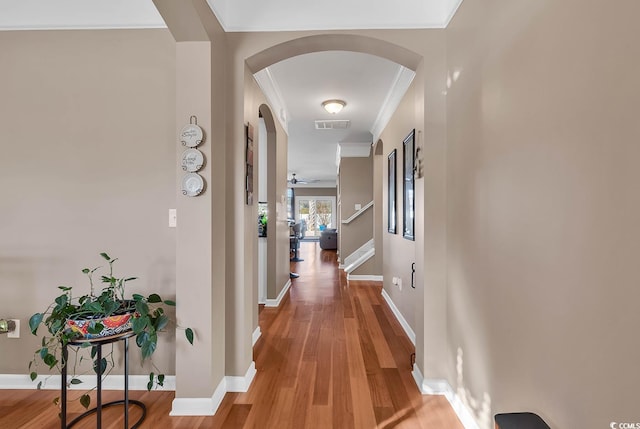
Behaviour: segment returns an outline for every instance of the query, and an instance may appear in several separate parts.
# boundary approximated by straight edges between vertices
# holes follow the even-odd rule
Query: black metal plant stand
[[[129,338],[135,334],[131,331],[118,335],[99,339],[89,340],[88,342],[97,348],[96,361],[97,382],[96,395],[96,407],[89,410],[75,418],[67,425],[67,372],[68,350],[68,346],[81,346],[88,341],[77,342],[72,342],[63,346],[62,353],[63,364],[62,364],[61,399],[61,429],[67,429],[72,427],[81,420],[93,414],[96,414],[96,428],[101,429],[102,425],[102,410],[105,408],[120,405],[124,405],[124,429],[135,429],[139,427],[146,417],[146,406],[142,402],[129,399],[129,385],[128,381],[129,373]],[[103,404],[102,401],[102,346],[113,343],[118,341],[124,341],[124,399],[113,401]],[[139,407],[142,411],[141,417],[129,428],[129,405],[133,405]]]

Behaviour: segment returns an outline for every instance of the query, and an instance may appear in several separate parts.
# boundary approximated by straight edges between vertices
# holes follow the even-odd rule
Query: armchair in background
[[[336,229],[325,229],[320,236],[319,244],[321,249],[326,250],[333,250],[337,249],[337,237],[338,233]]]

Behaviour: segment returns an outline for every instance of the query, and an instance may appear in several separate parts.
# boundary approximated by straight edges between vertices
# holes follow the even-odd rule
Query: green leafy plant
[[[65,363],[70,376],[66,381],[69,386],[81,384],[82,364],[86,359],[91,361],[91,369],[85,372],[99,372],[105,377],[112,371],[115,365],[113,343],[110,351],[98,363],[97,356],[97,348],[88,338],[99,335],[105,328],[105,323],[113,317],[130,315],[131,330],[135,336],[135,342],[140,350],[142,361],[149,361],[155,370],[149,374],[148,391],[158,386],[163,386],[165,375],[159,371],[151,359],[158,346],[158,333],[166,329],[172,321],[166,313],[167,307],[175,307],[175,301],[163,299],[156,292],[146,296],[134,294],[127,300],[126,295],[126,284],[138,278],[134,277],[114,277],[113,265],[118,259],[112,258],[106,253],[99,254],[108,264],[108,273],[99,277],[103,286],[98,293],[94,284],[94,276],[100,267],[81,270],[89,279],[90,293],[79,296],[73,296],[73,287],[59,286],[62,294],[56,297],[44,312],[33,314],[28,322],[33,336],[43,324],[48,332],[42,336],[40,347],[29,364],[30,377],[32,381],[37,379],[39,366],[43,364],[50,370],[56,369],[60,374]],[[87,409],[90,404],[90,390],[79,395],[80,403]],[[190,328],[184,328],[185,336],[191,345],[194,340],[194,331]],[[72,357],[63,357],[63,348],[69,344],[77,345],[66,349]],[[83,329],[73,329],[73,324],[81,320],[84,325]],[[43,381],[39,381],[38,390],[42,387]],[[55,398],[54,404],[59,404],[59,398]]]

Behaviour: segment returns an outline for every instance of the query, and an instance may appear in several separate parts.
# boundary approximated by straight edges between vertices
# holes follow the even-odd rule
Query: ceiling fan
[[[292,173],[292,175],[291,179],[288,180],[289,183],[293,185],[300,184],[307,184],[315,182],[315,180],[311,180],[302,178],[298,179],[296,176],[296,173]]]

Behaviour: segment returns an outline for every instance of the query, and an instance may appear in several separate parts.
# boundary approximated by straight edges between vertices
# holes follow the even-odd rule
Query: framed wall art
[[[388,155],[388,232],[396,235],[397,215],[397,208],[396,185],[396,148]]]
[[[253,195],[254,191],[253,187],[254,151],[254,142],[253,144],[254,131],[253,126],[249,123],[245,126],[246,142],[246,151],[245,153],[246,169],[245,188],[246,192],[246,205],[253,205]]]
[[[409,240],[415,241],[414,231],[415,227],[415,195],[414,188],[415,182],[414,178],[415,164],[415,128],[409,134],[403,141],[403,237]]]

